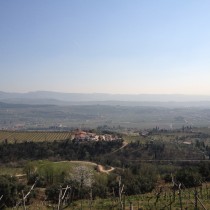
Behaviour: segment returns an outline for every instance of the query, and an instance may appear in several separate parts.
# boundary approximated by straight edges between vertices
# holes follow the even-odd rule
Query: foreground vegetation
[[[24,168],[25,176],[20,177],[0,176],[0,193],[4,196],[1,201],[1,209],[7,206],[6,209],[10,209],[9,206],[23,206],[25,204],[27,209],[59,209],[65,208],[70,210],[75,209],[91,210],[106,209],[131,209],[132,206],[135,209],[198,209],[209,209],[210,190],[210,186],[207,181],[209,180],[210,163],[199,163],[193,166],[190,163],[186,169],[179,166],[175,166],[176,170],[175,174],[167,173],[162,177],[160,177],[160,171],[152,164],[141,164],[139,169],[134,173],[129,169],[115,169],[111,174],[101,173],[94,164],[80,162],[73,163],[67,162],[62,162],[37,161],[29,162]],[[29,196],[23,201],[23,194],[25,197],[29,191]],[[35,182],[36,184],[32,190],[31,190]],[[64,195],[64,199],[59,199]]]
[[[141,209],[209,209],[210,190],[208,182],[210,181],[209,142],[209,133],[204,129],[184,128],[177,130],[161,130],[157,128],[149,130],[146,135],[140,135],[135,131],[128,136],[124,133],[119,135],[128,141],[126,144],[123,140],[107,141],[78,142],[69,139],[56,141],[44,141],[40,142],[36,141],[17,142],[3,141],[0,144],[0,209],[4,208],[8,209],[22,206],[27,209],[90,209],[94,210],[105,209]],[[107,127],[105,131],[100,128],[101,133],[114,132]]]

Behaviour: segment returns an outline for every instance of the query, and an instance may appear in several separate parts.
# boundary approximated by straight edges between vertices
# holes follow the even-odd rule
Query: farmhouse
[[[140,131],[140,135],[144,137],[148,136],[149,134],[149,132],[145,130],[141,132]]]
[[[78,129],[74,132],[74,135],[73,140],[76,141],[81,141],[79,142],[86,141],[111,141],[116,140],[119,138],[108,134],[100,135],[95,134],[97,133],[93,133],[82,131]]]

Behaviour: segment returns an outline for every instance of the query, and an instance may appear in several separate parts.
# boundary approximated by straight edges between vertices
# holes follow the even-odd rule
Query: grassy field
[[[56,175],[56,173],[60,173],[63,172],[67,174],[73,173],[73,172],[75,168],[80,166],[84,166],[94,171],[96,166],[96,164],[94,163],[82,161],[67,161],[53,162],[45,160],[40,160],[38,161],[34,161],[29,163],[32,164],[38,173],[38,174],[43,175],[41,174],[45,173],[45,170],[49,170],[49,169],[53,170],[55,177]]]
[[[22,173],[23,172],[23,168],[19,167],[13,167],[5,166],[1,166],[0,169],[0,175],[8,175],[8,174],[12,176],[15,176]]]
[[[18,143],[26,141],[35,141],[33,142],[49,141],[60,140],[71,139],[72,132],[56,132],[38,131],[7,131],[1,130],[0,133],[0,142],[7,140],[8,142],[13,143]]]

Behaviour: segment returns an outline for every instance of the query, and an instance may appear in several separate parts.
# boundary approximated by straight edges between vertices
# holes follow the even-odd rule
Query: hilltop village
[[[87,132],[77,129],[74,133],[73,131],[72,140],[78,142],[96,141],[114,141],[119,140],[119,137],[115,135],[107,134],[99,135],[95,133]]]

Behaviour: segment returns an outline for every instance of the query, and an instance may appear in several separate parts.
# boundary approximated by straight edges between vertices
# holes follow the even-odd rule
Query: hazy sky
[[[132,93],[136,94],[147,93],[174,93],[210,95],[210,0],[205,0],[0,0],[0,91],[23,92],[41,90],[47,90],[63,92],[79,92],[90,93],[94,92],[107,93]]]

